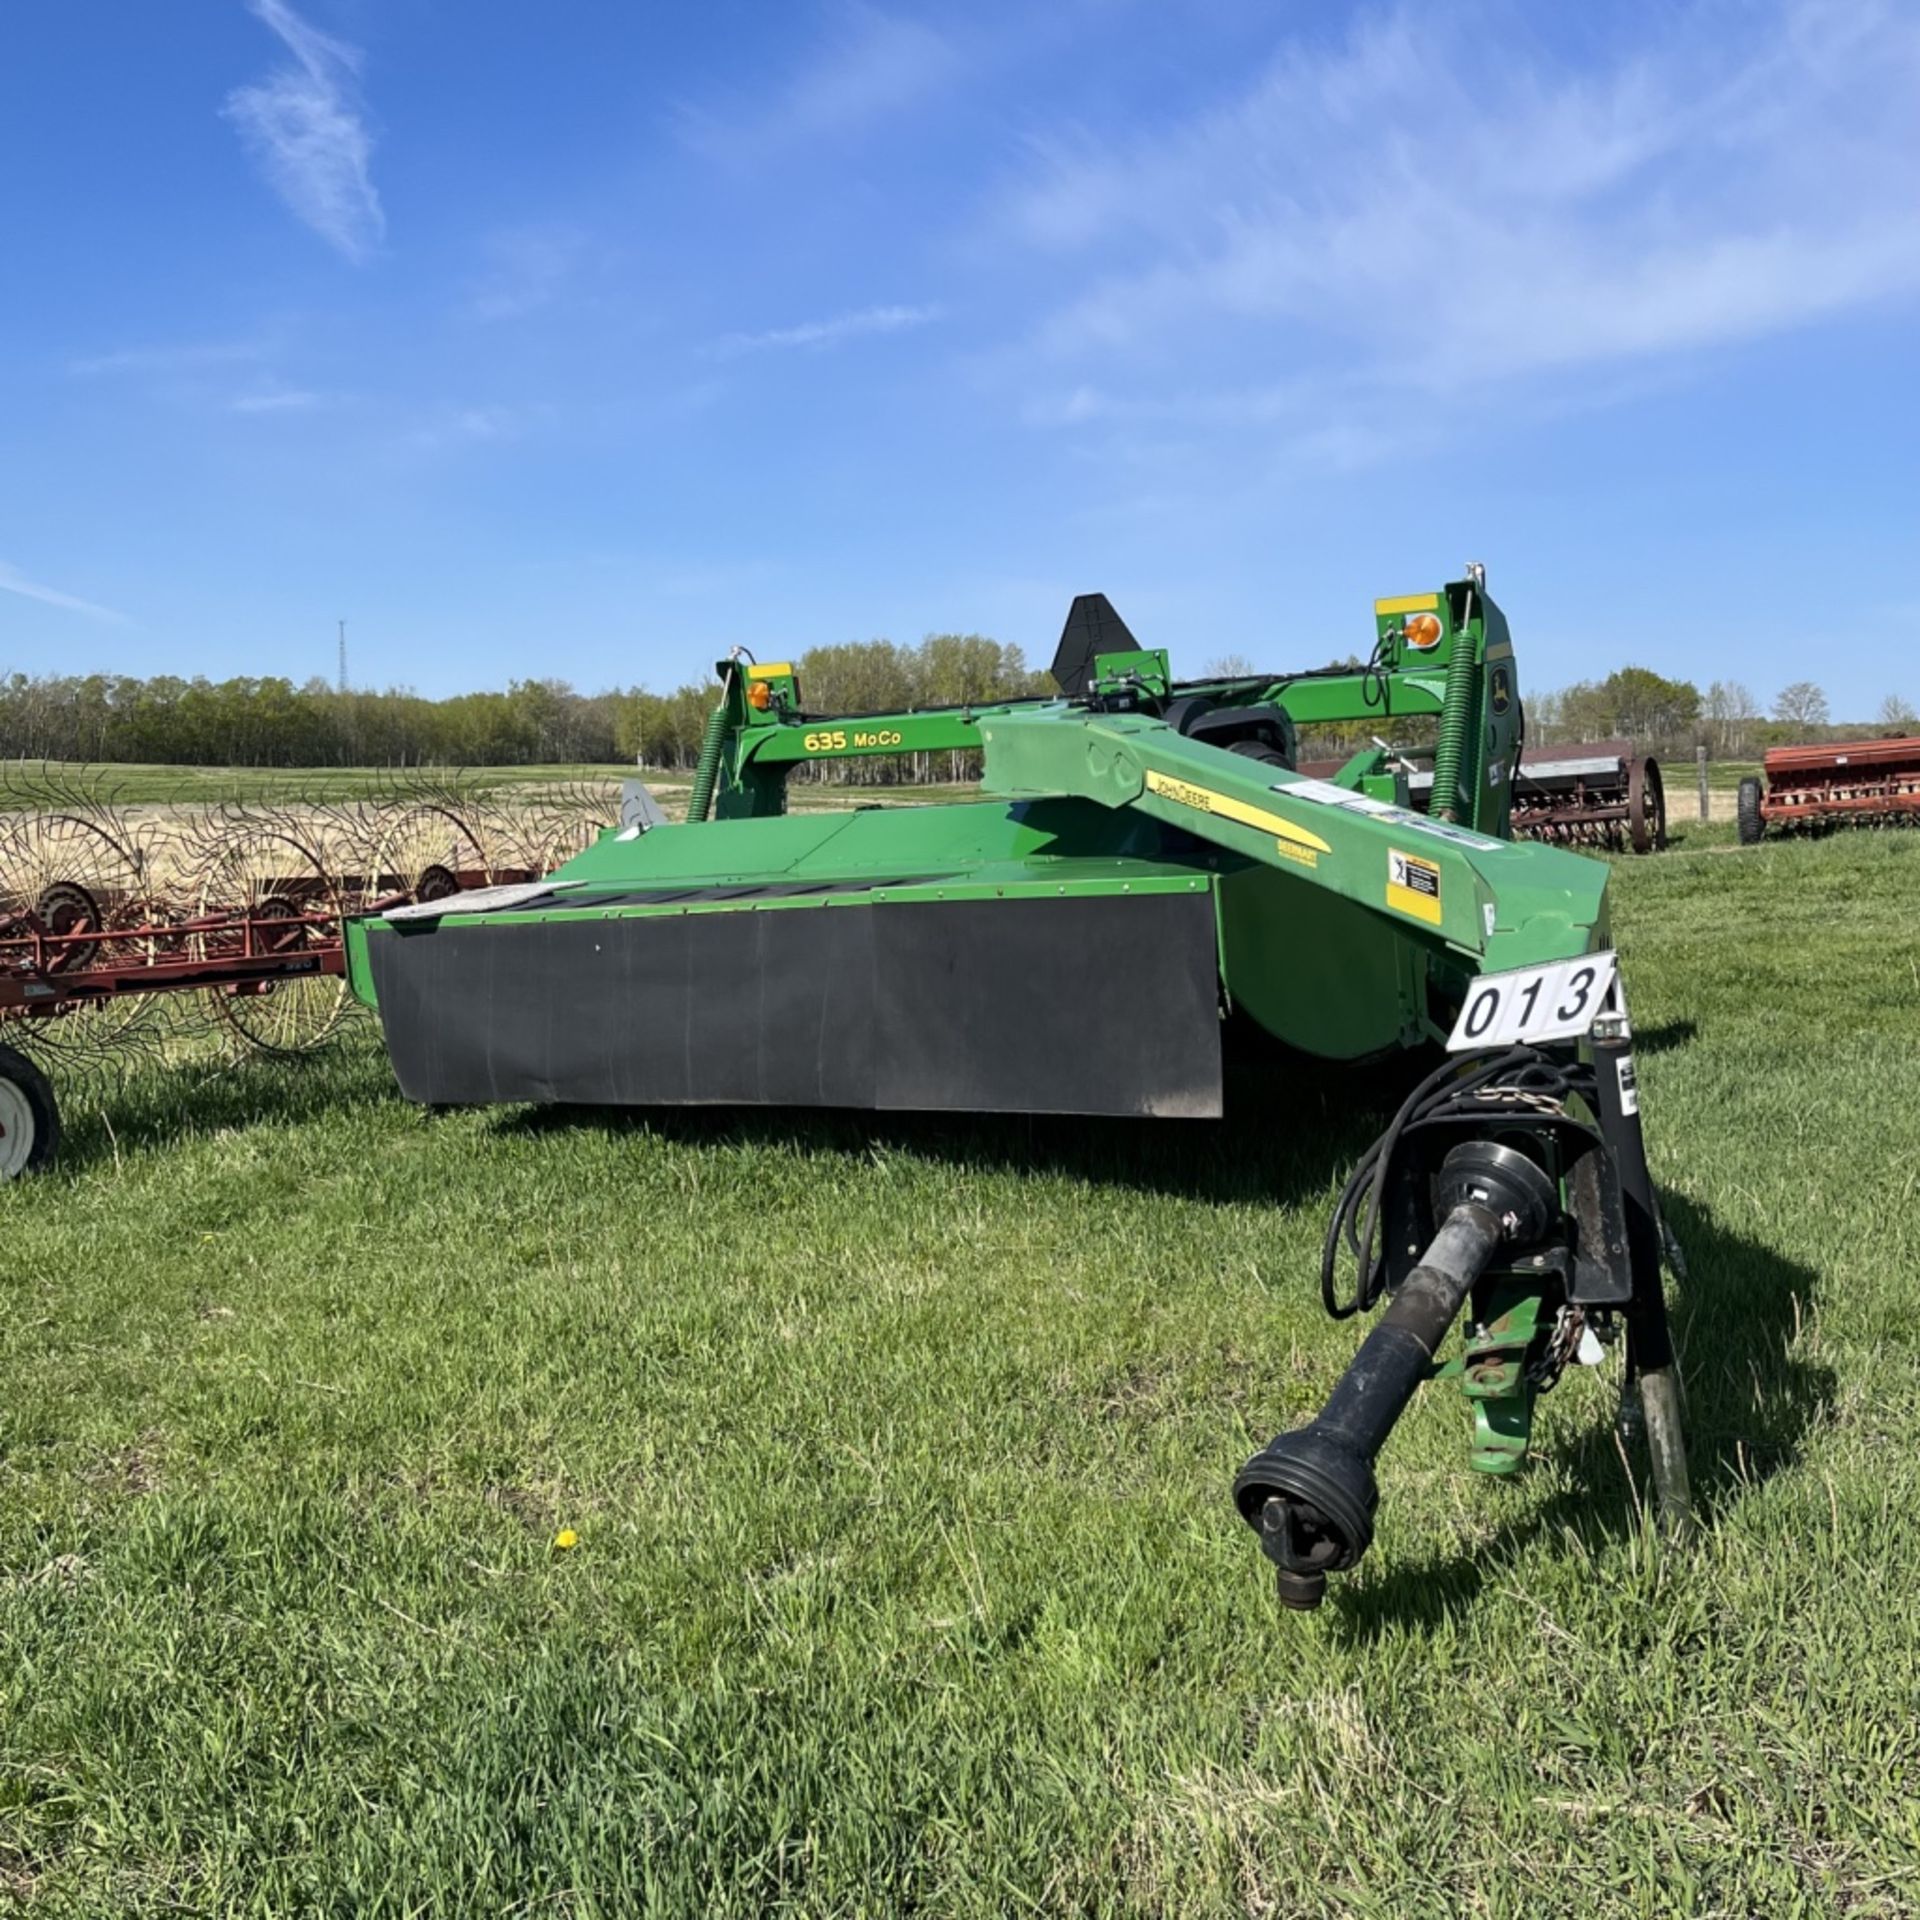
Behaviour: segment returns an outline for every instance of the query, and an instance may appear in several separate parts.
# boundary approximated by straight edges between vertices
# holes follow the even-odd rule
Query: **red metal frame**
[[[1666,814],[1663,781],[1657,760],[1637,752],[1630,740],[1609,740],[1526,748],[1514,775],[1511,821],[1514,836],[1566,845],[1593,846],[1648,853],[1666,846]]]
[[[31,911],[0,912],[0,1026],[10,1020],[52,1017],[72,1007],[135,995],[196,990],[257,996],[283,980],[345,974],[343,923],[347,913],[373,913],[411,898],[388,876],[378,876],[374,888],[355,876],[344,879],[337,899],[325,883],[305,876],[274,882],[253,906],[225,908],[183,919],[156,918],[151,903],[137,903],[132,922],[54,932]],[[451,875],[461,890],[515,877],[512,873],[461,872]],[[129,903],[90,895],[109,921]]]
[[[1894,739],[1772,749],[1764,756],[1765,786],[1761,800],[1761,817],[1769,823],[1798,823],[1878,817],[1920,816],[1920,736]]]
[[[1514,776],[1510,826],[1515,837],[1564,845],[1653,852],[1667,846],[1665,795],[1659,764],[1652,756],[1638,753],[1629,740],[1610,740],[1525,748]],[[1425,811],[1430,806],[1432,774],[1422,765],[1410,778],[1410,796],[1413,807]],[[1303,762],[1300,772],[1328,779],[1339,769],[1340,761]]]
[[[254,994],[287,977],[343,974],[346,963],[339,915],[328,913],[263,913],[243,910],[172,922],[159,921],[58,934],[47,931],[31,914],[0,921],[0,1019],[54,1015],[68,1007],[138,994],[208,988]],[[303,944],[288,946],[290,934]]]

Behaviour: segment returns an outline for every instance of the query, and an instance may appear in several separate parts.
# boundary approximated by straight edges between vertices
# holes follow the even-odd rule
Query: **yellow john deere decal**
[[[1388,905],[1433,925],[1439,925],[1442,920],[1441,891],[1441,869],[1434,862],[1391,849],[1388,856],[1388,880],[1386,898]]]
[[[1376,600],[1375,605],[1376,616],[1397,616],[1424,611],[1436,611],[1440,604],[1440,595],[1436,592]]]
[[[1330,846],[1315,834],[1270,811],[1150,769],[1144,776],[1148,790],[1172,802],[1271,833],[1276,837],[1276,852],[1282,857],[1310,867],[1317,866],[1319,854],[1332,852]]]

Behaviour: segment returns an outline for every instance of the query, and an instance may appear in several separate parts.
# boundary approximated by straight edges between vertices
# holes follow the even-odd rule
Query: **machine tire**
[[[1267,741],[1256,739],[1244,739],[1231,743],[1229,751],[1290,772],[1294,770],[1292,760],[1282,751]]]
[[[1196,722],[1215,710],[1216,702],[1209,696],[1201,694],[1189,694],[1176,697],[1165,708],[1161,716],[1162,721],[1184,737],[1190,734]]]
[[[1740,781],[1737,797],[1737,828],[1739,842],[1744,845],[1756,844],[1763,839],[1765,828],[1761,808],[1762,786],[1758,777],[1748,776]]]
[[[42,1170],[50,1163],[57,1148],[60,1131],[58,1109],[50,1082],[34,1063],[12,1049],[0,1045],[0,1184]]]

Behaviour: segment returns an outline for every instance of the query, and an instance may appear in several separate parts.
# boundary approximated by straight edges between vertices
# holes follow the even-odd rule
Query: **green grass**
[[[1668,857],[1618,863],[1615,914],[1634,998],[1652,1153],[1692,1270],[1676,1296],[1706,1537],[1685,1556],[1659,1549],[1611,1436],[1614,1370],[1573,1375],[1541,1407],[1539,1462],[1511,1486],[1471,1476],[1458,1397],[1429,1390],[1387,1449],[1379,1543],[1318,1616],[1283,1616],[1226,1487],[1249,1449],[1316,1406],[1356,1343],[1320,1314],[1311,1272],[1331,1193],[1381,1115],[1350,1082],[1266,1067],[1223,1126],[423,1114],[399,1102],[367,1037],[304,1070],[142,1079],[74,1120],[62,1170],[0,1192],[0,1903],[38,1914],[657,1914],[1908,1915],[1920,1908],[1920,1510],[1918,838],[1864,834],[1736,852],[1711,828]]]

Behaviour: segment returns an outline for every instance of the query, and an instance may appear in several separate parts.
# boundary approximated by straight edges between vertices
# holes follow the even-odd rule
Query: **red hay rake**
[[[349,1012],[343,928],[350,916],[485,885],[540,878],[618,819],[618,789],[571,782],[523,796],[456,778],[398,780],[365,801],[319,805],[290,796],[175,809],[126,804],[106,775],[0,765],[0,1071],[12,1058],[45,1089],[46,1081],[14,1048],[66,1067],[115,1067],[168,1054],[177,1040],[214,1035],[229,1058],[252,1054],[289,1059],[323,1046]],[[0,1179],[12,1171],[27,1115],[0,1099]]]

